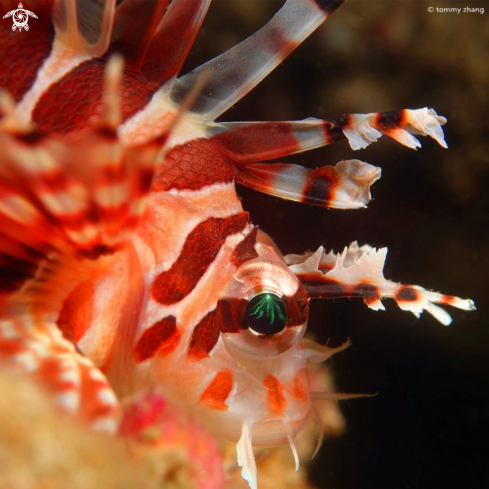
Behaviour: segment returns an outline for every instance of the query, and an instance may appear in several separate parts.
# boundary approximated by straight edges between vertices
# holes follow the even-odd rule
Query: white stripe
[[[19,364],[23,367],[29,372],[38,371],[39,367],[38,359],[34,356],[32,352],[27,351],[25,352],[16,354],[12,357],[15,362]]]
[[[328,144],[328,140],[326,138],[324,130],[324,121],[314,118],[309,118],[302,121],[293,123],[294,131],[293,129],[293,134],[299,144],[300,148],[297,152],[309,150],[317,147],[321,147]]]
[[[170,80],[170,82],[155,93],[149,103],[142,109],[126,121],[119,127],[118,132],[119,136],[124,143],[142,144],[161,135],[168,127],[169,123],[174,118],[178,111],[178,106],[170,101],[168,97],[168,90],[174,80]],[[197,117],[193,118],[188,115],[184,114],[173,131],[167,143],[167,147],[175,146],[200,137],[206,137],[205,126]]]
[[[20,121],[27,123],[31,120],[32,113],[35,107],[42,96],[49,88],[52,85],[58,81],[77,66],[92,57],[86,53],[80,52],[64,45],[59,40],[55,39],[53,43],[52,51],[38,72],[35,82],[17,106],[15,110],[16,114]]]
[[[74,390],[70,390],[60,394],[56,396],[55,401],[57,405],[68,412],[73,413],[77,411],[79,407],[79,403],[80,399],[78,391]]]
[[[106,405],[117,406],[118,404],[117,398],[111,389],[107,387],[99,389],[97,396],[100,402]]]
[[[92,427],[95,431],[102,432],[110,433],[111,434],[116,432],[118,425],[118,423],[113,419],[108,417],[104,417],[99,419],[92,424]]]

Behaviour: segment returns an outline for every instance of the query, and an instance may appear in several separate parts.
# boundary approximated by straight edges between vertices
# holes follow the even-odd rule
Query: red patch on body
[[[32,86],[39,70],[45,60],[49,56],[54,38],[54,28],[51,21],[51,4],[37,1],[24,8],[32,9],[38,18],[30,18],[28,23],[29,31],[12,31],[12,17],[0,21],[0,37],[2,49],[0,51],[0,87],[7,89],[18,103],[23,96]],[[9,11],[18,9],[19,1],[2,2],[2,16]]]
[[[234,162],[221,147],[218,143],[204,139],[197,139],[171,149],[166,156],[164,162],[157,168],[153,185],[153,191],[164,191],[172,189],[181,190],[198,190],[206,186],[216,183],[232,182],[235,173]]]
[[[228,409],[228,407],[225,403],[231,391],[233,384],[233,375],[231,370],[224,369],[217,373],[213,380],[209,384],[200,397],[199,402],[204,404],[208,407],[215,410],[224,411]]]
[[[243,212],[226,218],[210,218],[196,226],[188,235],[179,257],[168,270],[159,274],[155,279],[151,288],[151,292],[154,299],[161,304],[169,305],[180,301],[192,291],[214,260],[228,236],[242,231],[248,222],[248,213]]]
[[[267,399],[269,409],[272,414],[276,416],[280,416],[283,412],[287,404],[287,402],[284,396],[283,391],[284,389],[282,385],[275,376],[269,374],[265,376],[263,383],[268,390]]]
[[[83,129],[92,125],[99,115],[102,107],[102,99],[106,59],[89,60],[76,67],[57,82],[50,86],[40,99],[33,112],[32,119],[42,131],[54,131],[64,134]],[[122,98],[121,102],[122,116],[123,122],[146,105],[154,92],[159,87],[149,83],[143,78],[125,70],[121,86]]]
[[[160,320],[144,331],[134,348],[133,353],[136,362],[139,363],[158,354],[166,355],[175,349],[179,342],[180,338],[180,334],[176,326],[176,318],[173,316],[168,316]]]
[[[94,287],[92,281],[85,281],[76,286],[72,292],[65,299],[57,320],[57,325],[62,332],[64,337],[69,340],[76,343],[82,338],[92,322],[93,314]]]
[[[259,256],[255,249],[256,239],[258,229],[259,228],[255,226],[252,230],[236,247],[234,251],[231,259],[234,265],[238,268],[245,262]]]
[[[220,330],[224,333],[239,333],[241,329],[247,329],[248,327],[243,321],[246,308],[248,304],[248,300],[244,299],[239,299],[220,299],[217,305],[217,310]]]
[[[213,310],[206,315],[194,328],[189,348],[188,354],[196,359],[201,359],[209,356],[209,353],[217,343],[220,334],[217,317],[216,310]]]

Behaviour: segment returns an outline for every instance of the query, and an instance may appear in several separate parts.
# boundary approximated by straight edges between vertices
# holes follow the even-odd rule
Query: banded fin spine
[[[380,178],[381,170],[378,168],[358,160],[339,161],[335,166],[324,166],[314,170],[310,170],[297,165],[285,164],[250,164],[243,168],[239,168],[236,177],[236,182],[265,193],[286,199],[326,207],[341,209],[351,209],[365,207],[370,200],[370,186]]]
[[[235,161],[244,165],[286,156],[328,145],[347,138],[353,150],[363,149],[385,134],[395,139],[402,144],[414,149],[420,146],[419,141],[411,135],[415,134],[433,137],[441,146],[446,148],[442,127],[448,121],[433,110],[426,108],[411,110],[407,109],[396,111],[365,114],[350,114],[325,120],[310,118],[300,121],[246,122],[227,122],[210,124],[207,131],[211,139],[224,145]]]
[[[321,246],[314,255],[309,255],[304,262],[291,264],[290,268],[303,283],[312,298],[363,297],[368,307],[374,310],[385,310],[380,298],[393,298],[402,310],[411,312],[419,317],[420,313],[426,310],[445,326],[449,325],[452,320],[450,315],[443,309],[439,307],[434,303],[448,305],[465,310],[475,310],[473,301],[429,291],[419,286],[403,285],[385,279],[383,275],[383,268],[388,248],[377,249],[367,246],[359,248],[355,241],[341,253],[335,256],[330,254],[325,255]],[[333,256],[335,261],[334,265],[326,274],[320,271],[320,260],[332,262]]]
[[[243,97],[277,66],[333,12],[342,4],[344,0],[288,0],[268,24],[238,45],[177,80],[174,85],[170,97],[175,103],[179,103],[198,78],[204,73],[211,73],[202,93],[197,102],[195,111],[204,121],[212,121]]]

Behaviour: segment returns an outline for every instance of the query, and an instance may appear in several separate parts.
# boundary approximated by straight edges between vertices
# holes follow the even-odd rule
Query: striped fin
[[[29,374],[44,388],[56,406],[62,411],[72,415],[99,431],[115,433],[121,412],[119,403],[106,378],[91,361],[78,353],[72,343],[64,339],[54,324],[34,324],[28,315],[0,320],[0,359]]]
[[[310,170],[297,165],[287,164],[248,164],[243,168],[237,167],[236,182],[265,193],[286,199],[326,207],[342,209],[352,209],[365,207],[370,199],[370,186],[380,178],[381,170],[378,168],[358,160],[339,161],[336,166],[324,166],[314,170]]]
[[[278,13],[261,29],[240,44],[177,80],[171,93],[171,99],[178,104],[202,73],[210,73],[203,91],[198,100],[194,111],[206,121],[214,120],[245,95],[279,64],[335,10],[342,4],[344,0],[288,0]]]
[[[313,255],[308,255],[304,262],[290,265],[290,269],[304,284],[309,295],[315,298],[363,297],[368,307],[374,310],[385,310],[380,298],[386,297],[394,299],[402,310],[410,311],[419,317],[420,313],[426,310],[444,325],[449,325],[452,320],[449,314],[443,309],[434,304],[438,303],[448,305],[465,310],[474,310],[475,306],[473,301],[429,291],[419,286],[403,285],[385,279],[383,273],[384,264],[388,248],[377,249],[366,246],[359,247],[355,241],[340,254],[336,255],[334,267],[326,273],[319,271],[321,262],[324,255],[326,261],[331,261],[331,254],[325,256],[322,247]]]
[[[227,155],[232,157],[236,166],[235,181],[262,192],[286,199],[333,208],[348,209],[365,207],[370,199],[370,187],[380,176],[380,169],[358,160],[341,161],[335,167],[325,166],[312,171],[296,165],[278,163],[272,164],[256,163],[265,160],[285,156],[319,147],[345,138],[349,140],[352,149],[362,149],[385,133],[405,145],[414,149],[421,145],[412,134],[428,135],[437,140],[441,146],[446,147],[441,126],[447,121],[431,109],[424,109],[368,114],[354,114],[327,120],[308,119],[304,121],[287,122],[222,123],[209,125],[207,131],[214,135],[209,140],[224,148]]]
[[[1,155],[0,180],[1,203],[0,208],[0,233],[14,241],[19,246],[27,245],[42,254],[54,249],[58,252],[95,258],[101,254],[110,253],[121,248],[144,209],[146,195],[150,189],[155,166],[162,159],[162,150],[171,122],[163,136],[136,147],[123,146],[117,137],[116,130],[120,120],[119,86],[122,70],[122,59],[115,57],[107,64],[104,106],[100,120],[94,129],[67,140],[54,135],[48,136],[17,120],[15,111],[1,121],[0,141],[4,149]],[[9,111],[8,103],[3,103],[4,113]]]
[[[384,133],[402,144],[414,149],[420,146],[419,141],[411,135],[416,134],[430,136],[438,142],[442,147],[446,147],[442,127],[446,122],[445,118],[437,115],[433,109],[423,108],[414,110],[405,109],[399,111],[365,114],[351,114],[325,120],[311,118],[301,121],[265,122],[229,122],[213,124],[207,131],[212,135],[211,140],[221,143],[237,162],[246,164],[274,159],[324,146],[346,138],[354,150],[362,149],[374,142]]]

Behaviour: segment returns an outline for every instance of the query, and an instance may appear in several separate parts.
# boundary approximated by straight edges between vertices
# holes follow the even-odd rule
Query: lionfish
[[[370,186],[381,176],[381,169],[356,159],[314,169],[268,161],[347,139],[353,150],[363,149],[384,134],[412,149],[421,146],[415,135],[430,136],[445,148],[442,126],[447,120],[428,108],[281,122],[213,122],[276,67],[344,2],[340,0],[287,0],[270,22],[238,45],[183,76],[178,75],[205,16],[211,0],[55,0],[26,5],[37,13],[28,33],[13,32],[7,19],[1,25],[0,85],[7,90],[1,95],[0,163],[0,356],[28,373],[49,392],[56,405],[99,430],[116,432],[121,414],[120,400],[136,391],[158,388],[185,408],[197,412],[214,431],[237,443],[238,462],[251,489],[258,485],[252,445],[290,443],[314,411],[312,400],[335,396],[310,392],[307,361],[322,362],[349,345],[333,348],[305,339],[310,298],[361,297],[370,309],[384,310],[381,298],[393,298],[401,309],[418,315],[425,310],[445,325],[451,317],[435,303],[471,310],[474,302],[386,280],[382,272],[387,250],[353,243],[338,254],[323,251],[284,256],[270,237],[251,223],[236,193],[235,183],[285,199],[336,209],[364,208],[370,200]],[[2,11],[14,10],[16,1],[2,0]]]

